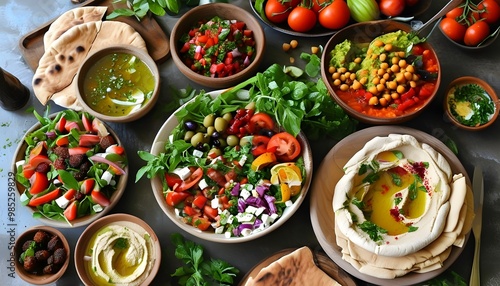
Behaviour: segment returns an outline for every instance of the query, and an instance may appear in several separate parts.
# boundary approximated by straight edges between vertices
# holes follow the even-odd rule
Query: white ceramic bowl
[[[224,234],[217,234],[212,231],[202,231],[182,221],[180,217],[176,214],[174,207],[167,205],[163,192],[162,183],[160,179],[156,177],[151,180],[152,189],[155,197],[159,205],[171,221],[183,230],[199,238],[210,241],[225,243],[237,243],[249,241],[266,235],[275,230],[285,223],[297,210],[305,199],[312,179],[313,165],[313,159],[310,147],[305,135],[301,132],[297,138],[302,147],[302,154],[307,175],[304,179],[301,191],[291,207],[287,208],[281,217],[269,227],[259,232],[254,233],[248,236],[234,237],[227,238]],[[151,153],[157,155],[163,152],[165,143],[167,141],[172,130],[178,125],[178,121],[175,115],[171,115],[161,127],[152,144]],[[208,93],[214,98],[223,92],[221,90]],[[183,109],[182,105],[178,110]]]

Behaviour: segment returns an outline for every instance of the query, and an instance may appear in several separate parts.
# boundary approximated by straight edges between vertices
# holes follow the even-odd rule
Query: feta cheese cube
[[[211,207],[215,209],[219,208],[219,197],[217,196],[215,196],[214,199],[211,200]]]
[[[183,167],[185,168],[177,168],[172,172],[175,174],[179,176],[183,181],[187,179],[191,174],[191,172],[189,168],[187,167]]]
[[[101,179],[102,180],[106,181],[106,182],[108,186],[113,178],[113,174],[111,172],[107,171],[106,171],[102,174]]]
[[[250,198],[251,194],[248,190],[244,189],[243,188],[240,192],[240,197],[244,199],[245,201],[249,196]]]
[[[225,238],[231,238],[232,236],[231,232],[225,232],[224,234]]]
[[[245,155],[244,154],[240,160],[239,160],[238,164],[241,166],[243,166],[245,163],[247,159],[247,156]]]
[[[247,228],[246,228],[241,231],[241,235],[245,237],[250,235],[252,234],[252,230]]]
[[[267,209],[264,207],[259,207],[254,214],[257,216],[259,216]]]
[[[64,209],[66,208],[70,201],[65,197],[63,196],[60,197],[55,200],[55,201],[58,206]]]
[[[230,215],[227,220],[228,225],[229,224],[233,224],[232,223],[235,217],[233,216],[235,215]]]
[[[285,202],[285,206],[288,207],[292,206],[293,204],[294,203],[290,200],[289,200]]]
[[[270,219],[271,219],[271,223],[275,223],[273,222],[280,216],[276,213],[272,213],[274,214],[271,214]]]
[[[271,220],[270,216],[266,214],[262,214],[261,219],[263,223],[261,224],[265,227],[269,226],[272,223]]]
[[[104,208],[100,205],[98,204],[94,204],[96,205],[93,205],[93,210],[97,213],[102,211],[103,209]]]
[[[218,234],[222,234],[224,231],[224,226],[220,226],[216,228],[215,229],[215,233]]]
[[[254,213],[259,209],[253,206],[247,206],[247,208],[245,210],[246,213],[256,214]]]
[[[236,217],[239,223],[240,222],[252,222],[254,219],[255,218],[253,214],[247,213],[239,213]]]
[[[208,184],[207,184],[205,179],[201,179],[198,184],[199,188],[202,190],[203,190],[208,187]]]
[[[202,157],[204,153],[201,151],[197,149],[196,148],[193,152],[193,156],[200,158]]]

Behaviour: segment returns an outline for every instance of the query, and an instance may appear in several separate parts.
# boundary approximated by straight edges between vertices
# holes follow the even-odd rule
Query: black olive
[[[205,151],[205,144],[201,142],[196,145],[196,149],[200,151]]]
[[[192,131],[196,131],[198,127],[198,124],[196,122],[188,120],[184,122],[184,128],[187,130]]]
[[[211,145],[217,147],[221,146],[219,145],[221,144],[219,139],[218,138],[214,138],[212,137],[211,141]]]
[[[260,130],[259,133],[261,135],[267,136],[268,137],[272,137],[275,133],[274,131],[269,129],[264,128]]]
[[[427,80],[432,80],[437,79],[437,73],[432,73],[422,69],[418,69],[417,72],[422,78],[422,79]]]
[[[218,139],[220,137],[220,133],[216,131],[212,133],[211,137],[215,139]]]

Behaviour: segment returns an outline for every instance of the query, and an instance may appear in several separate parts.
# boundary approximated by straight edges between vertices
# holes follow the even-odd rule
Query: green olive
[[[216,131],[221,132],[225,131],[227,129],[228,125],[228,121],[227,121],[222,117],[218,117],[215,119],[214,126]]]
[[[227,145],[227,143],[225,139],[224,138],[220,138],[218,139],[220,144],[219,147],[222,148],[226,147]]]
[[[228,112],[229,113],[225,113],[222,117],[228,122],[230,122],[233,118],[232,114]]]
[[[232,147],[238,145],[239,143],[239,138],[237,136],[233,135],[229,135],[226,140],[227,144]]]
[[[184,140],[186,141],[190,141],[193,136],[194,136],[195,132],[193,131],[187,131],[184,136]]]
[[[192,136],[190,143],[191,141],[192,146],[196,147],[198,144],[203,143],[201,144],[205,143],[205,137],[206,137],[204,133],[200,132],[199,132]]]
[[[203,125],[208,128],[209,126],[213,126],[214,124],[215,115],[214,114],[210,114],[206,116],[205,117],[203,121]]]
[[[211,136],[216,130],[214,126],[211,126],[207,127],[206,135],[207,134],[209,136]]]

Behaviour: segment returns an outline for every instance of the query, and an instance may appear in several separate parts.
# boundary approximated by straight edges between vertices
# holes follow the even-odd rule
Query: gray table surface
[[[111,213],[123,212],[138,216],[150,224],[160,238],[162,246],[162,261],[160,270],[155,280],[155,285],[171,285],[170,274],[181,264],[175,257],[169,238],[171,233],[180,232],[187,238],[204,245],[208,254],[228,261],[241,270],[238,280],[257,263],[269,255],[285,248],[294,248],[306,245],[315,248],[319,246],[310,222],[308,198],[290,220],[271,234],[253,241],[239,244],[223,244],[201,241],[182,231],[170,221],[157,204],[152,193],[149,180],[143,179],[134,184],[135,173],[143,164],[136,154],[138,150],[149,150],[154,137],[162,124],[171,115],[162,111],[164,105],[171,100],[171,88],[183,88],[189,85],[198,89],[213,90],[193,84],[177,70],[172,60],[168,60],[159,66],[161,73],[161,94],[157,105],[149,115],[135,122],[124,124],[110,124],[122,139],[129,155],[131,174],[126,192]],[[447,40],[437,28],[428,39],[436,50],[442,67],[442,80],[438,97],[421,116],[402,125],[421,130],[443,141],[450,139],[455,142],[459,150],[458,156],[471,177],[474,166],[480,165],[484,171],[485,198],[484,203],[484,220],[481,257],[481,271],[482,285],[500,285],[500,271],[497,260],[500,256],[498,241],[500,234],[500,212],[498,205],[500,198],[500,181],[499,177],[500,161],[500,119],[485,131],[473,133],[457,129],[443,117],[442,98],[447,84],[456,77],[468,75],[479,77],[490,83],[495,90],[500,91],[500,71],[498,67],[500,60],[500,40],[479,52],[461,50]],[[37,121],[28,109],[33,108],[42,113],[44,108],[33,95],[27,106],[16,112],[0,110],[0,246],[0,285],[26,285],[15,274],[11,267],[11,247],[16,237],[28,227],[41,224],[19,203],[17,196],[15,206],[9,205],[8,198],[16,191],[10,188],[13,180],[11,165],[13,154],[26,130]],[[18,45],[20,37],[75,6],[70,0],[37,1],[29,0],[0,0],[0,66],[16,76],[32,90],[31,84],[33,73],[23,59]],[[310,45],[325,45],[329,37],[313,38],[299,38],[279,33],[263,23],[267,39],[266,56],[260,69],[264,69],[272,63],[289,64],[290,55],[298,60],[301,51],[309,52]],[[455,271],[468,280],[473,256],[473,235],[461,255],[448,271]],[[319,166],[321,160],[337,142],[329,138],[312,142],[315,168]],[[80,283],[72,261],[66,273],[56,285],[74,285]],[[165,32],[169,34],[179,16],[166,16],[157,18]],[[73,248],[84,227],[73,229],[61,229]],[[418,18],[425,21],[438,11],[447,1],[432,1],[431,7]],[[281,45],[295,38],[299,40],[299,48],[288,53],[283,53]],[[230,1],[251,11],[250,3],[245,0]],[[51,104],[51,111],[61,110],[58,106]],[[368,127],[361,124],[358,129]],[[364,285],[363,281],[358,281],[358,285]]]

